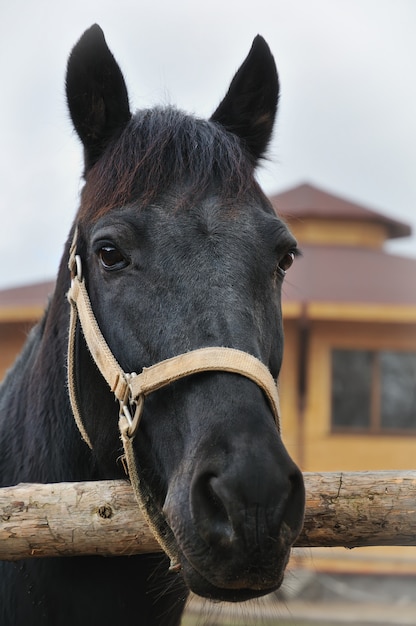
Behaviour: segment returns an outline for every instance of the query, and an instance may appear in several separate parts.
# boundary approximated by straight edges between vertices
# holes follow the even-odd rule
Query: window
[[[334,349],[332,353],[332,431],[367,431],[373,433],[400,431],[416,431],[416,352],[354,350]]]

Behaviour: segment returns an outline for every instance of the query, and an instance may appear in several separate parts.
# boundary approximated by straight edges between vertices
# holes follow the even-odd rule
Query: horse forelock
[[[80,221],[94,221],[113,209],[134,202],[140,207],[144,207],[166,193],[175,198],[175,208],[197,201],[213,190],[227,204],[235,202],[255,186],[253,165],[239,139],[214,122],[189,116],[174,108],[168,107],[140,111],[134,115],[119,137],[112,141],[102,156],[86,175],[86,183],[83,189],[79,217]]]

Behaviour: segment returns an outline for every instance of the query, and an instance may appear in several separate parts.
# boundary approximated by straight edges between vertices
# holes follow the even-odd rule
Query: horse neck
[[[55,291],[42,320],[32,331],[21,354],[7,376],[0,390],[0,482],[7,484],[24,481],[35,482],[48,482],[94,478],[88,448],[82,441],[74,423],[68,396],[66,362],[69,309],[65,294],[69,287],[68,271],[63,260],[58,276]]]

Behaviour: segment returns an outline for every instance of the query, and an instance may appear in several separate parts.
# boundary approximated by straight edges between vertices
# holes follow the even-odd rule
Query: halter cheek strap
[[[140,477],[133,448],[133,441],[138,429],[143,409],[145,397],[161,388],[190,375],[208,371],[222,371],[239,374],[255,382],[264,392],[268,400],[279,431],[279,401],[276,383],[267,367],[254,356],[239,350],[223,347],[207,347],[188,352],[160,362],[148,368],[144,368],[140,374],[124,372],[111,351],[101,332],[92,309],[82,272],[81,258],[76,254],[76,233],[70,251],[69,267],[72,279],[68,297],[71,307],[68,346],[68,386],[71,405],[75,420],[82,437],[92,450],[92,445],[83,421],[77,397],[75,379],[75,337],[78,320],[90,353],[99,370],[119,402],[119,428],[129,475],[135,496],[145,518],[162,548],[171,559],[171,569],[176,570],[180,568],[179,557],[174,536],[161,511],[155,504],[152,496],[144,481]]]

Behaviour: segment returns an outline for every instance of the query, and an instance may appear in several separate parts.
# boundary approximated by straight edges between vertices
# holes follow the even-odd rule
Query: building
[[[285,331],[285,350],[280,382],[283,436],[288,449],[304,471],[406,470],[416,468],[416,259],[398,257],[385,251],[385,243],[392,238],[409,236],[411,232],[407,225],[308,185],[302,185],[271,198],[276,211],[284,217],[298,239],[303,255],[289,271],[284,285],[283,308]],[[318,549],[297,552],[292,567],[326,572],[416,575],[416,548],[376,547],[348,551],[344,549]]]
[[[285,329],[285,357],[280,381],[284,432],[292,454],[304,471],[414,469],[416,456],[416,259],[399,257],[385,252],[384,245],[388,239],[411,235],[407,225],[307,185],[302,185],[271,198],[276,211],[285,218],[298,240],[304,256],[295,262],[285,281],[283,306]]]

